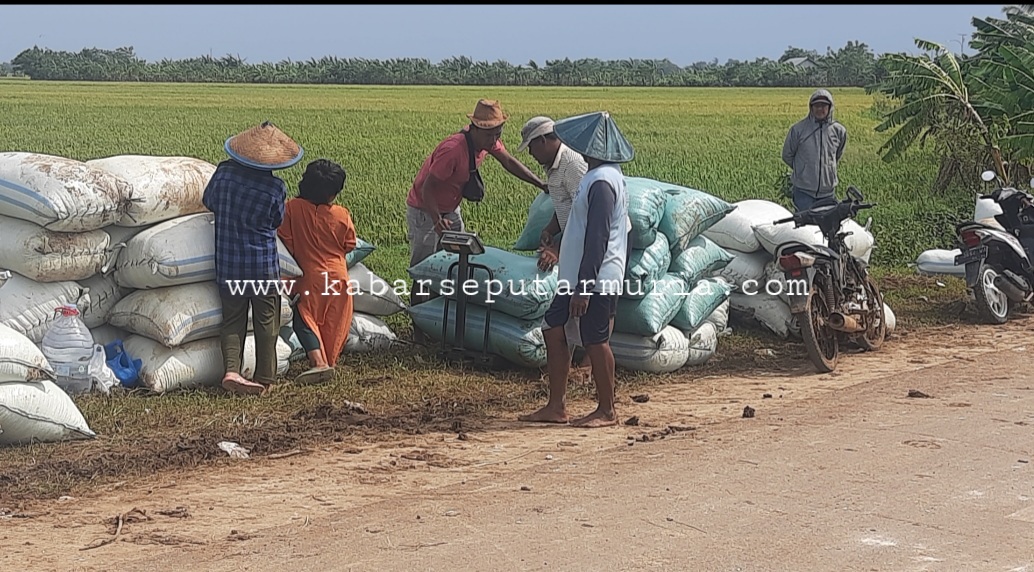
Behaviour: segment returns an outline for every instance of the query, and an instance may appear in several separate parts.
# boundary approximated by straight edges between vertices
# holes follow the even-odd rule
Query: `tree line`
[[[189,59],[148,62],[136,56],[133,47],[121,47],[114,50],[87,48],[78,52],[58,51],[36,46],[21,52],[6,66],[10,74],[30,77],[34,80],[75,81],[257,83],[264,84],[451,85],[536,86],[657,86],[680,87],[863,87],[886,76],[881,61],[865,43],[849,41],[844,47],[821,54],[816,51],[789,47],[779,59],[758,58],[753,61],[699,62],[682,68],[668,60],[642,60],[558,59],[514,65],[506,61],[476,61],[464,56],[448,58],[435,65],[428,59],[410,58],[382,60],[328,57],[299,61],[249,63],[237,56],[229,55],[219,58],[204,56]]]

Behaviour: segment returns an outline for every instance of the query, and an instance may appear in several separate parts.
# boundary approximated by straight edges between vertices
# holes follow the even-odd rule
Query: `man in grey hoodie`
[[[809,115],[793,125],[786,137],[782,151],[782,159],[792,170],[793,202],[798,212],[808,209],[818,200],[834,196],[838,182],[837,168],[847,141],[847,132],[845,127],[833,118],[833,99],[831,93],[823,88],[812,93],[809,102]]]

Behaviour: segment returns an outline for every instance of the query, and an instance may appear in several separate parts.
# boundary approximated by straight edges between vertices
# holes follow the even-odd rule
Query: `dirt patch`
[[[149,438],[135,439],[130,443],[118,443],[102,436],[94,441],[33,446],[39,450],[33,461],[18,465],[7,465],[0,473],[0,506],[19,506],[19,502],[28,499],[55,499],[61,496],[78,494],[90,487],[163,471],[195,468],[205,465],[230,465],[233,461],[217,444],[223,441],[234,442],[249,450],[251,456],[261,457],[291,452],[323,443],[366,442],[446,430],[452,426],[452,420],[437,418],[431,411],[417,410],[384,416],[358,414],[352,408],[329,405],[301,408],[259,429],[237,426],[210,427],[189,435],[158,434]],[[473,430],[477,424],[468,422],[467,431]]]

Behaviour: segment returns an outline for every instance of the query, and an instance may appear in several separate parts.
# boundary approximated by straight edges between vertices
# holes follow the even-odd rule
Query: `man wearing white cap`
[[[527,121],[521,132],[522,140],[517,152],[527,149],[532,156],[546,171],[548,192],[554,207],[554,215],[546,228],[542,231],[539,260],[539,267],[544,271],[550,271],[558,262],[559,250],[555,237],[564,231],[574,198],[581,180],[589,167],[581,155],[562,143],[554,134],[554,122],[550,117],[538,116]]]

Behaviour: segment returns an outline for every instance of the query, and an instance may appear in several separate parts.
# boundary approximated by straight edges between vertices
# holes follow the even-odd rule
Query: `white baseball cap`
[[[551,118],[544,116],[536,116],[527,121],[521,130],[522,140],[516,151],[521,152],[525,150],[531,141],[546,134],[553,132],[554,122]]]

